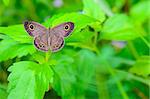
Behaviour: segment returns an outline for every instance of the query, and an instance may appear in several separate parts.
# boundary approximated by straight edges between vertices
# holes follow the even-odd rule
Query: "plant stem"
[[[95,32],[94,41],[94,45],[96,45],[97,44],[97,40],[98,34],[99,33]]]
[[[149,86],[150,88],[150,82],[149,84],[150,80],[149,79],[145,79],[138,76],[137,76],[125,71],[114,69],[113,71],[122,75],[123,75],[127,76],[124,78],[128,79],[132,79],[140,82]]]
[[[94,41],[93,50],[97,53],[95,54],[99,54],[99,51],[97,47],[97,42],[98,36],[98,32],[95,32]],[[91,44],[93,44],[92,41]]]
[[[136,25],[136,26],[138,30],[136,30],[140,37],[143,42],[150,48],[150,44],[143,36],[143,34],[148,34],[143,30],[141,25]]]
[[[150,44],[141,34],[140,37],[145,44],[150,48]]]
[[[100,73],[99,72],[97,68],[96,73],[96,84],[98,89],[98,93],[99,99],[102,99],[100,98],[105,99],[109,99],[110,98],[109,95],[109,91],[108,93],[109,89],[108,91],[107,88],[108,90],[107,85],[106,81],[107,81],[105,77],[106,76]]]
[[[131,41],[128,41],[128,47],[130,50],[135,59],[138,59],[139,57],[138,53],[134,47]]]
[[[122,85],[120,81],[116,80],[117,85],[119,90],[120,90],[121,94],[123,97],[123,99],[129,99],[129,98],[125,91],[124,90]],[[113,70],[110,66],[108,62],[106,60],[105,63],[111,75],[115,78],[115,72]]]
[[[45,62],[49,62],[48,61],[51,55],[51,51],[49,51],[45,53]]]

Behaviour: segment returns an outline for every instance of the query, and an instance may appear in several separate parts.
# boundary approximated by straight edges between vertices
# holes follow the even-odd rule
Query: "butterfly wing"
[[[36,37],[45,33],[47,30],[45,27],[40,24],[36,22],[30,21],[25,21],[24,23],[24,27],[26,31],[27,31],[30,36],[35,37]]]
[[[63,49],[64,43],[64,38],[60,36],[59,35],[59,34],[52,32],[51,33],[48,39],[49,45],[52,52],[56,52],[59,51],[62,47]]]
[[[49,30],[48,31],[45,27],[38,23],[31,21],[25,21],[24,24],[24,26],[26,30],[29,34],[29,35],[34,37],[34,44],[36,48],[42,51],[48,51],[50,48],[52,52],[55,52],[61,49],[64,45],[64,37],[70,36],[68,35],[73,31],[74,27],[74,23],[70,22],[67,22],[59,25]]]
[[[37,49],[45,52],[49,50],[48,39],[48,33],[45,33],[45,34],[38,36],[34,38],[34,44]],[[48,31],[47,30],[47,32],[48,32]]]
[[[70,22],[65,22],[67,23],[63,23],[51,29],[51,31],[58,34],[63,37],[65,37],[69,36],[69,34],[73,31],[74,27],[74,23]]]
[[[63,49],[64,43],[64,37],[70,36],[68,35],[73,31],[74,27],[74,23],[70,22],[65,22],[67,23],[63,23],[51,29],[50,28],[49,36],[48,40],[50,48],[52,52],[56,52],[60,50],[62,47]]]

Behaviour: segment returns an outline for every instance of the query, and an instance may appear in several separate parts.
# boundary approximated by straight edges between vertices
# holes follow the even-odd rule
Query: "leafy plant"
[[[27,34],[22,24],[10,25],[6,21],[4,16],[0,24],[8,25],[8,26],[0,26],[0,77],[9,75],[7,79],[8,81],[2,79],[3,83],[0,86],[0,98],[5,99],[6,97],[9,99],[43,99],[52,98],[75,99],[95,99],[99,98],[106,99],[110,98],[115,99],[121,98],[122,99],[137,98],[148,99],[148,90],[150,85],[149,74],[150,76],[149,67],[149,48],[150,48],[148,28],[148,17],[150,13],[148,9],[149,1],[140,1],[136,3],[116,0],[117,1],[110,0],[106,1],[100,0],[82,0],[82,2],[77,0],[73,1],[68,0],[64,0],[64,4],[50,6],[48,3],[53,4],[52,0],[37,0],[33,1],[13,1],[19,8],[20,10],[16,8],[15,11],[22,11],[16,16],[23,15],[30,19],[42,21],[41,23],[48,28],[51,28],[63,22],[72,22],[76,25],[73,31],[69,38],[65,38],[65,45],[63,49],[56,53],[38,51],[33,44],[33,38]],[[2,0],[7,8],[11,1],[7,0]],[[28,6],[32,9],[30,10],[28,15],[24,10]],[[33,14],[39,6],[41,12]],[[51,18],[42,19],[43,17],[47,17],[50,13]],[[44,13],[42,9],[46,10],[48,14]],[[21,2],[25,4],[22,8]],[[50,96],[46,96],[48,92]],[[130,3],[131,7],[128,6]]]

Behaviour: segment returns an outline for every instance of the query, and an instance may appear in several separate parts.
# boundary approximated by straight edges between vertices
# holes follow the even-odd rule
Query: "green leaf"
[[[68,40],[69,41],[77,41],[83,40],[81,41],[85,40],[80,38],[81,37],[86,37],[85,34],[86,34],[91,37],[91,35],[88,35],[93,33],[84,33],[86,32],[79,33],[82,28],[86,27],[86,26],[94,23],[98,21],[97,20],[93,18],[87,16],[79,13],[68,13],[66,14],[59,14],[54,16],[46,21],[45,21],[44,25],[47,27],[51,27],[51,28],[55,26],[61,24],[59,23],[67,22],[69,21],[74,22],[75,26],[75,28],[72,34]],[[4,27],[0,27],[0,32],[5,34],[12,38],[16,41],[20,42],[21,43],[31,43],[32,41],[32,36],[31,38],[25,30],[23,26],[24,25],[13,25],[15,26]]]
[[[51,69],[48,64],[38,64],[34,62],[28,61],[23,61],[15,63],[7,70],[11,72],[8,78],[9,83],[8,88],[9,96],[8,94],[8,99],[38,99],[42,99],[46,90],[47,92],[49,89],[49,83],[51,82],[53,75],[53,73]]]
[[[32,41],[32,39],[31,38],[25,30],[22,24],[20,25],[16,25],[5,27],[0,27],[0,33],[6,34],[7,35],[16,41],[23,43],[31,43]]]
[[[81,50],[74,58],[69,55],[65,54],[60,56],[59,59],[58,56],[55,58],[59,60],[56,61],[58,61],[55,67],[54,66],[55,75],[54,80],[53,87],[57,92],[58,94],[62,96],[62,98],[69,99],[73,98],[77,98],[81,99],[81,97],[83,98],[86,93],[85,91],[87,90],[89,84],[92,80],[92,78],[95,72],[94,72],[95,70],[93,65],[95,62],[95,55],[94,53],[87,50]],[[69,93],[71,92],[72,94]]]
[[[101,36],[100,34],[99,38],[109,40],[132,40],[138,37],[139,37],[139,35],[136,30],[136,28],[135,28],[133,23],[131,21],[127,15],[123,14],[116,14],[118,15],[114,15],[114,16],[109,18],[104,24],[104,27],[103,25]]]
[[[96,55],[92,52],[88,50],[81,50],[77,55],[75,58],[74,64],[77,66],[74,66],[74,70],[76,75],[76,79],[77,79],[75,86],[76,84],[75,88],[77,89],[81,88],[79,89],[81,90],[76,92],[78,93],[79,91],[79,96],[81,94],[82,96],[83,92],[85,95],[85,90],[87,89],[89,84],[92,82],[93,82],[93,76],[95,76],[96,58],[97,59]]]
[[[80,30],[88,25],[90,25],[92,23],[98,21],[93,18],[87,16],[80,13],[67,13],[65,14],[60,15],[62,16],[59,15],[53,16],[50,21],[45,23],[49,24],[49,26],[53,27],[60,24],[60,23],[67,22],[73,22],[75,24],[75,28],[73,32],[79,32]]]
[[[0,84],[0,98],[3,99],[7,99],[7,95],[8,95],[7,91],[7,87],[4,85]]]
[[[66,97],[71,97],[70,91],[71,92],[73,92],[72,85],[73,87],[73,83],[74,83],[76,78],[75,77],[74,71],[72,67],[72,63],[74,60],[73,58],[69,57],[70,56],[63,54],[65,55],[55,54],[58,56],[56,56],[52,59],[56,59],[57,61],[57,63],[55,67],[53,67],[55,72],[54,73],[54,83],[53,81],[52,85],[54,89],[55,90],[56,90],[58,94],[62,96],[63,98]]]
[[[104,13],[101,8],[100,3],[100,1],[98,0],[83,0],[84,7],[83,10],[85,14],[98,20],[101,22],[103,22],[105,19],[106,18]]]
[[[20,44],[9,38],[10,39],[5,39],[0,42],[1,49],[0,50],[0,54],[1,58],[0,56],[0,61],[5,61],[3,60],[11,59],[17,56],[18,57],[26,56],[27,54],[31,54],[35,52],[36,50],[33,45],[29,44]]]
[[[6,5],[4,6],[8,6],[10,1],[11,0],[3,0],[3,3]]]
[[[110,8],[112,8],[113,13],[117,13],[121,11],[122,11],[122,9],[126,1],[122,0],[114,0],[116,1],[112,0],[107,0],[106,3]]]
[[[92,75],[93,77],[94,69],[95,67],[93,63],[97,62],[96,61],[96,55],[92,52],[88,50],[84,50],[84,49],[80,51],[75,58],[75,63],[73,63],[77,66],[75,66],[76,74],[78,78],[79,79],[84,81],[85,79],[85,83],[89,82],[91,78]],[[82,72],[82,75],[79,75],[77,74],[81,74]],[[86,79],[83,78],[86,77]]]
[[[74,23],[75,27],[69,38],[66,39],[67,42],[73,41],[77,42],[75,41],[84,41],[92,37],[93,34],[94,36],[94,33],[88,31],[84,32],[80,32],[81,30],[82,29],[86,27],[88,25],[90,25],[98,21],[93,18],[87,16],[80,13],[69,13],[65,14],[60,14],[56,15],[49,19],[43,24],[48,27],[49,25],[51,28],[56,26],[64,22],[68,22],[70,21]]]
[[[80,32],[71,33],[73,34],[68,38],[64,41],[69,42],[79,42],[82,43],[80,42],[84,43],[88,43],[89,44],[91,40],[91,39],[95,34],[95,33],[90,31],[88,30],[90,29],[86,28],[84,29]]]
[[[40,62],[40,64],[45,62],[45,53],[37,51],[38,52],[33,53],[31,59],[34,60],[36,60],[39,64]],[[44,55],[43,56],[43,54],[44,54]]]
[[[150,61],[150,56],[143,56],[139,58],[133,66],[134,67],[131,67],[129,71],[138,75],[140,75],[144,77],[148,77],[150,74],[150,63],[149,59]]]
[[[148,0],[146,0],[144,1],[139,2],[132,7],[130,13],[131,16],[135,22],[139,22],[142,23],[146,21],[146,19],[147,21],[150,15],[150,11],[149,7],[150,5],[150,1]]]
[[[10,37],[4,34],[0,34],[0,41],[2,39],[6,39],[10,38]]]

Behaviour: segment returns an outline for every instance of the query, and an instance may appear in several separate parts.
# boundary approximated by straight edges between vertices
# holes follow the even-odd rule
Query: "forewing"
[[[43,35],[47,30],[45,27],[40,24],[36,22],[30,21],[25,21],[24,23],[24,27],[26,31],[27,31],[30,36],[37,37],[40,35]]]
[[[61,36],[64,37],[70,36],[68,35],[73,31],[74,27],[74,23],[70,22],[65,22],[67,23],[63,23],[51,29],[50,32],[57,33]]]

